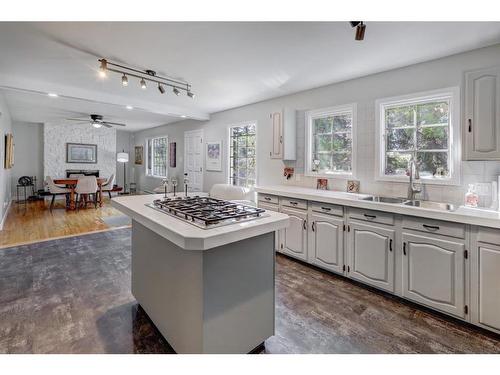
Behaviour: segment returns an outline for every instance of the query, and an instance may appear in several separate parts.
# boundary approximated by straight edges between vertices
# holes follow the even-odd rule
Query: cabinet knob
[[[307,220],[304,220],[303,223],[303,230],[307,230]]]

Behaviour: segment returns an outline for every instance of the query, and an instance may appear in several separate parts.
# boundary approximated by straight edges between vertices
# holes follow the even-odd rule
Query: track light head
[[[163,94],[165,93],[165,89],[159,82],[158,87],[158,89],[162,95]]]
[[[128,86],[128,77],[124,74],[123,73],[122,80],[122,85],[124,86]]]
[[[349,22],[351,26],[351,27],[355,27],[361,23],[363,21],[351,21]]]
[[[107,60],[105,59],[101,59],[99,60],[100,62],[99,74],[102,78],[106,77],[107,73]]]
[[[356,27],[355,40],[360,41],[364,40],[364,37],[366,26],[363,22],[360,22]]]
[[[195,96],[195,94],[190,91],[187,91],[187,96],[191,98],[194,98]]]
[[[140,85],[142,89],[146,89],[147,87],[146,83],[143,77],[140,82]]]
[[[176,88],[178,87],[174,87],[173,89],[173,93],[178,96],[180,95],[180,91]]]

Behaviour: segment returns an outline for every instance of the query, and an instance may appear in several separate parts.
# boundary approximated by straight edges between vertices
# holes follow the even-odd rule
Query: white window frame
[[[354,103],[306,111],[305,116],[305,175],[310,176],[324,178],[355,179],[356,175],[357,143],[357,104]],[[339,172],[323,173],[312,171],[312,136],[313,120],[320,117],[328,116],[347,112],[348,111],[352,113],[351,148],[352,148],[351,163],[351,173]]]
[[[255,125],[255,186],[258,186],[259,177],[258,158],[258,121],[244,121],[246,122],[237,123],[227,126],[227,134],[226,138],[227,142],[227,161],[226,159],[227,171],[226,180],[228,184],[232,185],[231,178],[231,129],[235,127],[239,127],[251,125]]]
[[[461,173],[460,169],[461,149],[461,140],[460,91],[460,87],[452,87],[442,89],[416,93],[394,97],[380,99],[375,101],[376,121],[376,153],[375,157],[376,181],[408,182],[408,176],[391,176],[385,175],[385,108],[389,106],[415,104],[432,101],[443,100],[449,100],[449,135],[448,137],[450,158],[449,163],[450,177],[446,178],[430,177],[425,177],[421,176],[420,182],[425,184],[434,185],[460,185]]]
[[[145,149],[145,173],[146,177],[158,179],[161,179],[168,178],[169,170],[169,159],[168,161],[170,149],[169,148],[168,135],[159,135],[152,137],[146,138],[144,147]],[[167,159],[166,176],[160,176],[152,174],[148,174],[149,164],[149,155],[148,142],[159,138],[164,138],[166,139],[167,149]],[[153,171],[153,168],[150,169]]]

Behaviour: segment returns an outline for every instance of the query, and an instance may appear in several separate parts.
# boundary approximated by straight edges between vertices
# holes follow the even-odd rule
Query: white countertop
[[[176,218],[147,206],[146,203],[152,203],[154,199],[160,199],[164,194],[155,194],[153,195],[144,195],[120,196],[112,199],[112,206],[116,208],[134,220],[145,226],[156,233],[186,250],[205,250],[282,229],[288,226],[288,215],[267,211],[269,215],[258,219],[224,226],[208,229],[202,229]],[[203,193],[190,194],[189,195],[207,196]]]
[[[496,228],[500,228],[500,212],[469,208],[461,206],[455,211],[451,212],[418,207],[406,206],[399,204],[394,204],[360,200],[363,197],[369,196],[369,194],[358,194],[335,191],[324,190],[320,190],[295,186],[275,185],[271,186],[261,186],[254,188],[257,192],[319,202],[337,204],[346,206],[362,208],[427,218],[489,227]]]

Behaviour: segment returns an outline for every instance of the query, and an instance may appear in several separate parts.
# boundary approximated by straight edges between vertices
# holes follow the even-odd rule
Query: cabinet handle
[[[266,201],[270,201],[272,199],[269,197],[264,197],[264,198]]]
[[[312,230],[314,233],[315,229],[315,222],[312,222]]]
[[[331,211],[331,208],[327,207],[321,207],[321,209],[327,211]]]
[[[471,133],[472,131],[472,120],[470,119],[468,119],[468,132]]]
[[[392,245],[393,241],[394,240],[390,239],[389,245],[389,249],[392,253]]]
[[[272,152],[270,152],[270,158],[272,156]]]
[[[368,218],[372,219],[376,218],[376,215],[364,214],[365,217]]]
[[[299,202],[289,201],[290,204],[294,206],[296,206],[298,203]]]
[[[304,220],[303,223],[303,230],[307,230],[307,220]]]
[[[403,242],[403,253],[406,257],[406,244],[407,243]]]
[[[282,145],[283,141],[283,136],[280,136],[280,142]]]
[[[439,226],[435,226],[431,225],[423,224],[423,227],[430,230],[439,230],[440,228]]]

